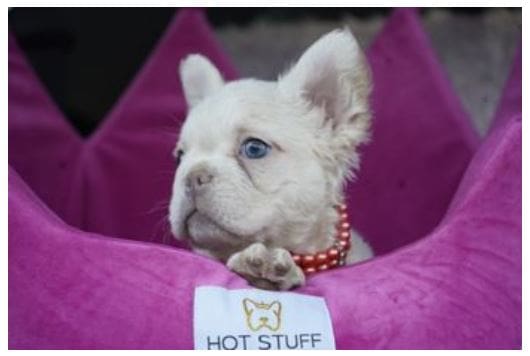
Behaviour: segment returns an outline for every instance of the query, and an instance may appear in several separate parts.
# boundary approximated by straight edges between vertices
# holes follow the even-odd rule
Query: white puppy
[[[363,53],[352,34],[347,30],[336,30],[322,37],[309,48],[289,71],[274,82],[246,79],[225,83],[217,69],[202,55],[190,55],[180,64],[180,74],[189,112],[175,150],[179,164],[174,181],[169,217],[174,237],[188,239],[194,251],[224,261],[230,269],[242,275],[251,283],[262,288],[286,290],[305,283],[304,272],[293,258],[293,254],[311,254],[328,249],[334,244],[339,213],[336,208],[343,200],[343,187],[359,164],[356,147],[368,140],[371,117],[369,102],[371,75]],[[372,249],[359,237],[352,232],[352,248],[343,262],[351,263],[372,257]]]

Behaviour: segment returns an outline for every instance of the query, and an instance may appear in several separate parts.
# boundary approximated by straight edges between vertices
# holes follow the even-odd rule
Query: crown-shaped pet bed
[[[202,53],[211,59],[229,80],[236,78],[236,72],[222,51],[200,10],[180,9],[141,70],[93,135],[84,140],[71,128],[38,79],[11,34],[9,40],[9,348],[193,348],[193,297],[196,286],[213,285],[230,289],[248,287],[246,282],[218,262],[194,254],[171,241],[167,235],[165,217],[175,166],[171,155],[186,109],[176,72],[178,62],[189,53]],[[521,348],[521,62],[518,56],[488,137],[480,141],[441,69],[413,10],[396,10],[367,52],[375,78],[373,143],[363,148],[359,179],[348,187],[347,194],[353,225],[370,241],[378,256],[368,262],[317,274],[295,293],[323,296],[330,311],[337,348]]]

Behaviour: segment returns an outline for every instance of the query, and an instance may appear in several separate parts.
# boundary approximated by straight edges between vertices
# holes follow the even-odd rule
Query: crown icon
[[[280,301],[274,301],[271,303],[266,303],[262,301],[255,301],[245,297],[242,302],[247,327],[253,331],[257,331],[263,328],[269,329],[271,331],[276,331],[280,329],[281,325],[281,315],[282,307]]]

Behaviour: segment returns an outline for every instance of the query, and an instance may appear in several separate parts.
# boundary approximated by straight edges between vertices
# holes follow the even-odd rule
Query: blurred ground
[[[444,9],[432,9],[422,14],[422,21],[439,58],[462,101],[465,108],[471,115],[479,132],[483,135],[487,129],[512,63],[513,57],[521,37],[521,12],[502,9],[490,9],[479,14],[454,13]],[[306,47],[324,33],[338,27],[349,26],[357,36],[363,47],[367,47],[381,27],[385,18],[380,16],[363,19],[355,18],[348,14],[340,20],[323,20],[303,19],[287,22],[273,22],[263,19],[257,19],[243,26],[228,25],[216,28],[216,32],[224,47],[239,69],[242,76],[253,76],[264,79],[273,79],[301,54]]]

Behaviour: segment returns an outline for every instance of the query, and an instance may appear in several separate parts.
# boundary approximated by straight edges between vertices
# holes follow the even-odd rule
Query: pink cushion
[[[216,285],[232,288],[246,287],[246,282],[218,263],[167,243],[164,206],[169,198],[174,165],[170,154],[186,110],[176,75],[177,62],[188,53],[201,52],[213,60],[230,80],[236,73],[216,42],[200,10],[181,10],[130,87],[123,95],[95,134],[83,141],[67,123],[33,73],[13,37],[9,38],[9,177],[9,348],[192,348],[192,299],[195,286]],[[371,241],[379,256],[369,262],[318,274],[296,292],[324,296],[330,310],[338,348],[521,348],[521,137],[520,68],[508,85],[493,129],[475,154],[478,138],[439,66],[413,10],[396,10],[368,52],[375,79],[374,107],[375,121],[373,142],[364,148],[361,172],[357,183],[350,186],[347,193],[354,225]]]

